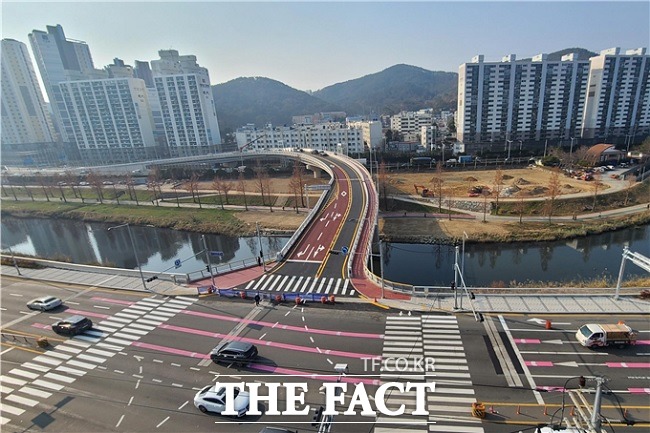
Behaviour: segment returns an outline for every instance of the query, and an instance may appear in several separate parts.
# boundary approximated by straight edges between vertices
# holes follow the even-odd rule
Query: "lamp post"
[[[12,250],[10,246],[9,248],[9,251],[11,255],[12,260],[15,268],[19,276],[23,276],[22,275],[19,268],[17,264],[17,262],[14,255]]]
[[[211,283],[213,288],[216,289],[215,281],[214,276],[212,269],[210,257],[210,253],[207,247],[207,243],[206,240],[205,235],[202,235],[202,240],[205,252],[211,279]]]
[[[512,140],[506,140],[507,144],[508,144],[508,148],[507,159],[510,160],[511,150],[511,148]]]
[[[522,152],[523,142],[522,140],[518,140],[520,145],[519,148],[519,156],[521,156]]]
[[[263,254],[262,243],[261,237],[260,235],[259,224],[260,223],[256,222],[256,227],[258,240],[259,244],[260,252],[260,258],[262,262],[263,266],[263,271],[266,272],[266,268],[265,261]]]
[[[574,137],[570,137],[571,142],[570,145],[570,154],[569,158],[570,162],[572,162],[572,158],[573,144],[575,139]]]
[[[119,228],[126,227],[128,232],[129,238],[131,243],[135,258],[138,268],[142,283],[144,289],[148,291],[142,271],[139,259],[138,258],[133,236],[130,227],[129,222],[121,225],[110,227],[106,231],[112,231],[110,230]]]
[[[461,274],[464,280],[464,271],[465,253],[465,240],[469,238],[468,237],[467,232],[463,231],[462,251],[461,264]]]

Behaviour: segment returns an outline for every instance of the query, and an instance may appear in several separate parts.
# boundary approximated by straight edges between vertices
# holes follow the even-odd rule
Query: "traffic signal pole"
[[[205,240],[205,235],[202,235],[202,240],[207,260],[208,265],[208,269],[210,273],[212,287],[216,289],[215,281],[214,276],[212,269],[210,257],[210,253],[207,247],[206,238]]]

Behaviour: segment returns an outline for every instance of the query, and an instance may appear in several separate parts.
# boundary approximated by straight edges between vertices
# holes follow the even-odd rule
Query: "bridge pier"
[[[309,170],[313,171],[314,175],[312,176],[316,179],[319,179],[323,170],[319,167],[313,165],[307,164],[306,167],[307,170]]]

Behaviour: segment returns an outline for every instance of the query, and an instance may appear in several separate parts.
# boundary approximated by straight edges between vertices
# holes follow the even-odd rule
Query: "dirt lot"
[[[521,169],[505,169],[501,171],[503,177],[500,188],[502,197],[518,198],[523,197],[530,198],[546,196],[552,172],[542,167],[532,167]],[[472,170],[458,171],[446,170],[441,173],[443,194],[447,196],[451,195],[455,197],[467,197],[470,189],[474,187],[482,187],[490,192],[488,198],[496,195],[495,178],[496,170]],[[422,186],[435,191],[433,179],[439,176],[434,169],[417,173],[406,173],[396,172],[390,173],[389,178],[397,193],[406,194],[416,194],[414,185]],[[595,183],[574,179],[560,174],[561,194],[571,194],[583,192],[593,192]],[[599,185],[600,190],[607,189],[607,185]]]

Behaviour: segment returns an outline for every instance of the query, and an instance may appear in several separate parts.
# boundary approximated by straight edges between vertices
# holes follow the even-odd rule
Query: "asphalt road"
[[[255,305],[252,301],[154,297],[141,293],[37,284],[3,277],[1,290],[3,335],[1,357],[2,431],[93,432],[124,431],[151,432],[217,431],[230,432],[258,432],[266,425],[282,426],[303,432],[317,430],[310,425],[312,414],[286,417],[263,414],[236,419],[200,413],[191,402],[196,391],[213,382],[305,382],[308,386],[304,402],[312,407],[324,404],[323,383],[337,381],[336,364],[347,363],[350,373],[341,379],[351,388],[362,381],[375,409],[374,394],[381,382],[434,382],[437,388],[425,397],[429,417],[408,415],[416,407],[413,393],[390,392],[385,399],[390,409],[404,404],[407,413],[399,417],[348,415],[336,417],[332,432],[507,432],[524,430],[539,422],[551,422],[561,416],[562,394],[557,388],[576,389],[576,376],[587,376],[587,388],[593,387],[592,376],[605,373],[611,393],[603,397],[603,413],[611,419],[621,418],[616,406],[620,404],[630,419],[648,422],[650,379],[648,372],[649,316],[625,316],[624,321],[640,331],[641,344],[631,348],[590,350],[575,344],[572,334],[582,323],[605,320],[614,323],[622,318],[574,316],[551,317],[552,329],[544,327],[547,317],[496,316],[479,323],[465,315],[400,315],[394,310],[377,312],[344,310],[317,305],[307,307]],[[213,364],[206,356],[225,337],[255,342],[260,358],[244,367]],[[94,321],[94,329],[74,338],[56,336],[48,326],[55,320],[72,313],[85,315]],[[63,297],[66,307],[53,312],[29,312],[24,305],[30,298],[47,294]],[[470,404],[478,399],[491,409],[483,421],[470,416]],[[46,350],[36,347],[34,337],[45,335],[53,346]],[[642,424],[625,428],[614,421],[616,432],[645,431]],[[419,359],[432,359],[433,368],[413,369]],[[280,387],[279,410],[284,410],[286,393]],[[397,358],[410,367],[406,372],[396,366]],[[566,403],[563,418],[575,417]],[[349,392],[340,411],[345,410],[350,401]],[[261,412],[268,410],[269,402],[262,402]],[[383,364],[373,364],[371,359],[384,359]],[[586,394],[587,401],[593,402],[593,394]]]

